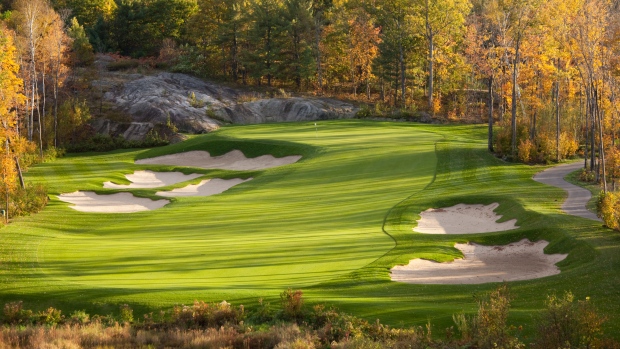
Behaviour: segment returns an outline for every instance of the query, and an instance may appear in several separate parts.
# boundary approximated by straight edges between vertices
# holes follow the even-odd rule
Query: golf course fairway
[[[389,272],[394,265],[405,265],[414,257],[446,262],[462,256],[453,244],[473,242],[485,245],[503,245],[524,239],[549,241],[544,253],[568,254],[567,258],[557,264],[562,273],[550,277],[509,283],[513,301],[510,322],[517,324],[530,323],[549,295],[572,291],[577,299],[590,298],[608,318],[606,331],[618,337],[620,301],[620,237],[597,222],[562,214],[560,207],[565,194],[561,190],[532,181],[532,176],[544,168],[506,163],[487,153],[485,126],[450,126],[358,121],[323,121],[316,123],[289,123],[226,127],[207,135],[194,136],[182,143],[154,149],[75,154],[30,168],[25,181],[46,184],[51,201],[41,213],[22,218],[0,229],[0,302],[23,300],[26,308],[41,309],[52,306],[65,310],[84,309],[97,313],[116,312],[119,304],[129,303],[140,313],[201,300],[210,302],[223,301],[251,306],[261,297],[277,306],[278,294],[288,288],[303,290],[306,302],[331,304],[351,314],[399,326],[432,324],[439,330],[452,325],[452,314],[475,311],[474,295],[493,290],[498,283],[471,285],[419,285],[391,282]],[[163,199],[154,193],[163,189],[103,189],[103,182],[129,184],[125,176],[139,170],[192,172],[203,176],[162,188],[168,191],[211,178],[254,178],[215,196],[170,198],[171,203],[157,210],[125,214],[79,212],[57,198],[58,194],[92,190],[100,194],[127,192],[140,197]],[[430,208],[450,207],[460,203],[488,205],[496,202],[503,222],[516,218],[518,229],[482,234],[458,235],[428,235],[411,231],[420,212]],[[302,155],[298,162],[265,170],[237,171],[158,165],[137,165],[134,160],[194,150],[208,150],[214,156],[240,149],[247,157]]]

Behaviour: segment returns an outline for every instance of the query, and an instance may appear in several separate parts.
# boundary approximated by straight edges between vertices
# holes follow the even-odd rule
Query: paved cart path
[[[558,187],[564,190],[568,193],[568,197],[562,205],[562,210],[568,214],[580,217],[601,221],[596,215],[586,209],[586,203],[591,199],[591,194],[589,190],[580,187],[572,184],[564,180],[564,177],[570,173],[583,167],[583,162],[577,162],[575,163],[559,165],[537,173],[533,178],[536,181],[546,184]]]

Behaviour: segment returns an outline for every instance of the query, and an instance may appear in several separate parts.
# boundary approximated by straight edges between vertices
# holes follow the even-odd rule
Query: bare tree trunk
[[[19,161],[17,157],[14,157],[14,159],[18,173],[18,176],[21,188],[24,189],[25,189],[25,184],[21,168]]]
[[[434,112],[434,100],[433,102],[434,94],[434,33],[431,27],[429,19],[429,0],[426,0],[425,5],[425,22],[427,34],[428,43],[429,47],[428,60],[428,105],[430,110]]]
[[[315,22],[315,41],[316,53],[317,75],[317,79],[319,87],[319,92],[322,93],[323,88],[322,69],[321,60],[322,60],[320,48],[321,27],[322,17],[322,11],[318,11],[317,16]]]
[[[402,34],[401,24],[402,23],[398,22],[399,38],[399,55],[400,77],[400,81],[402,105],[403,110],[406,106],[406,73],[404,55],[403,39]]]
[[[512,87],[511,124],[511,128],[512,138],[511,142],[512,156],[514,158],[516,157],[517,149],[517,121],[516,123],[517,115],[517,70],[519,58],[520,38],[518,38],[516,43],[515,56],[513,63],[512,83]]]
[[[490,152],[494,152],[493,145],[493,80],[493,76],[490,75],[488,85],[488,149]]]
[[[556,124],[556,161],[559,162],[560,160],[560,106],[559,99],[560,87],[560,83],[559,78],[555,85],[555,91],[554,95],[555,102]]]
[[[8,224],[9,218],[9,211],[10,197],[9,192],[8,185],[6,181],[6,174],[3,170],[3,183],[5,183],[5,189],[6,187],[5,194],[5,215],[4,220],[5,218],[5,223]],[[8,159],[10,157],[9,142],[8,137],[5,142],[6,150],[6,155]]]

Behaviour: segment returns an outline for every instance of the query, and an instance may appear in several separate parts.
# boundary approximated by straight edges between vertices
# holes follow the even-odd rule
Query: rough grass
[[[333,304],[350,313],[395,325],[423,325],[430,321],[438,332],[452,325],[452,313],[475,311],[471,296],[494,289],[497,284],[469,285],[412,285],[390,282],[388,269],[416,257],[447,261],[460,256],[453,243],[471,241],[486,244],[503,244],[523,239],[551,241],[547,253],[570,253],[567,259],[559,264],[562,274],[537,280],[510,283],[514,298],[510,321],[517,325],[531,322],[549,294],[571,290],[579,300],[587,296],[609,317],[608,332],[618,338],[620,237],[594,221],[566,216],[560,210],[563,191],[530,180],[542,167],[508,164],[486,154],[485,126],[442,126],[348,121],[320,122],[316,133],[314,123],[276,124],[224,128],[217,132],[159,149],[73,156],[32,168],[27,179],[47,183],[51,191],[51,204],[40,214],[18,220],[0,231],[3,237],[0,243],[0,301],[24,300],[26,308],[60,307],[102,313],[118,310],[117,304],[129,303],[139,312],[199,299],[254,304],[260,296],[273,303],[283,288],[302,288],[309,302]],[[134,165],[134,159],[197,149],[210,150],[214,156],[238,148],[250,157],[269,153],[279,156],[298,154],[305,157],[298,163],[279,168],[242,174],[256,178],[222,194],[207,198],[178,198],[161,210],[123,215],[79,213],[56,199],[55,194],[77,190],[94,190],[104,194],[118,191],[102,189],[103,181],[127,182],[123,175],[138,169],[170,170],[174,167]],[[418,234],[411,231],[419,212],[428,208],[449,206],[459,203],[501,203],[497,211],[506,220],[516,218],[521,229],[480,235],[446,236]],[[211,176],[238,176],[238,172],[175,168],[186,173],[196,172]],[[133,191],[142,196],[155,198],[155,190]]]

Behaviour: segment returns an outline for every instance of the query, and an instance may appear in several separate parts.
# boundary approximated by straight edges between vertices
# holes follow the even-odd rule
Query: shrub
[[[519,142],[518,151],[518,160],[524,163],[530,163],[533,159],[534,155],[535,157],[536,148],[534,143],[532,143],[530,139],[525,139],[527,140],[522,140]]]
[[[70,315],[69,322],[74,325],[83,325],[89,322],[90,320],[90,316],[83,310],[76,310]]]
[[[620,192],[600,192],[597,203],[597,216],[602,219],[605,224],[610,228],[616,230],[620,230]]]
[[[302,319],[304,315],[303,302],[303,292],[300,290],[293,291],[292,289],[288,289],[280,294],[280,296],[282,307],[282,315],[283,319],[290,320],[295,320],[297,321]]]
[[[25,190],[19,187],[11,193],[10,203],[8,209],[10,216],[14,217],[17,216],[25,216],[34,213],[36,213],[43,209],[48,203],[47,188],[41,184],[27,184]]]
[[[122,304],[120,308],[120,318],[122,322],[127,323],[132,323],[134,320],[133,313],[133,309],[127,304]]]
[[[512,334],[516,328],[507,325],[507,320],[509,312],[511,298],[509,292],[508,286],[504,284],[493,291],[486,297],[478,299],[478,312],[474,317],[468,318],[462,314],[454,316],[453,318],[463,340],[472,343],[474,347],[482,349],[491,348],[512,348],[510,349],[524,348],[524,344],[519,341],[517,337]]]
[[[31,310],[23,310],[23,301],[21,301],[6,303],[4,307],[4,323],[15,325],[22,325],[30,323],[33,314]]]
[[[593,348],[602,332],[602,325],[605,319],[597,314],[588,297],[586,300],[575,302],[573,294],[567,291],[562,298],[555,295],[548,296],[546,303],[546,309],[541,315],[537,322],[537,335],[533,348]]]
[[[51,307],[46,310],[42,311],[37,314],[37,323],[43,325],[52,326],[56,325],[60,323],[64,320],[64,316],[62,316],[61,311],[52,307]]]
[[[356,112],[355,117],[360,119],[369,118],[375,117],[375,114],[372,109],[368,106],[366,105],[364,105],[360,107],[360,109]]]
[[[197,98],[194,92],[191,92],[188,97],[189,103],[191,107],[199,109],[205,107],[206,104],[205,101],[197,99]]]

